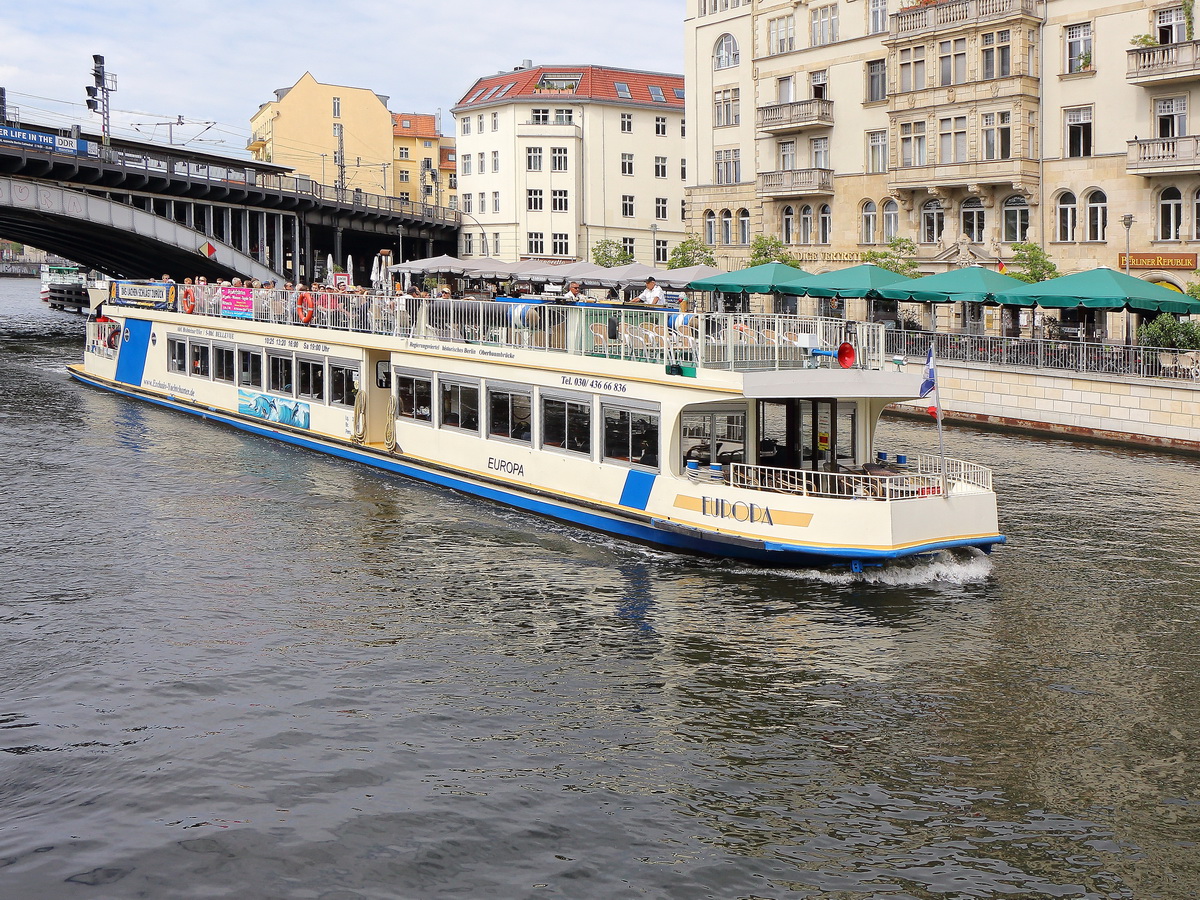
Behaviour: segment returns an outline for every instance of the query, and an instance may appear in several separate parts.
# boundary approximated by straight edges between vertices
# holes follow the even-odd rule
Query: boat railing
[[[671,367],[745,370],[813,368],[839,365],[828,355],[814,355],[813,349],[834,351],[846,340],[856,347],[856,368],[882,369],[884,360],[884,333],[882,325],[828,318],[781,314],[692,313],[643,307],[465,299],[457,300],[345,292],[232,289],[213,285],[185,285],[180,288],[180,308],[193,314],[407,338],[528,349],[651,363]]]
[[[923,454],[916,457],[915,466],[905,466],[903,470],[880,474],[841,468],[836,472],[770,467],[735,463],[716,469],[700,469],[694,477],[698,480],[725,481],[732,486],[775,492],[848,499],[904,500],[943,495],[943,458]],[[992,472],[985,467],[957,459],[945,459],[945,485],[950,494],[983,493],[992,491]]]

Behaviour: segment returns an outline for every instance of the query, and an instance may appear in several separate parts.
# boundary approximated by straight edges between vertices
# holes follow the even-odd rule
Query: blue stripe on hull
[[[824,566],[844,564],[852,560],[882,560],[902,558],[956,547],[973,546],[990,551],[992,544],[1005,542],[1003,535],[985,542],[967,540],[938,542],[898,551],[884,551],[855,548],[809,548],[800,550],[788,545],[765,543],[758,546],[749,546],[671,532],[640,522],[565,505],[561,502],[540,498],[427,469],[367,451],[325,442],[298,434],[277,430],[219,412],[127,390],[69,368],[70,376],[83,383],[134,399],[226,424],[239,430],[391,472],[416,480],[465,493],[571,524],[649,544],[698,554],[778,565],[799,566]]]

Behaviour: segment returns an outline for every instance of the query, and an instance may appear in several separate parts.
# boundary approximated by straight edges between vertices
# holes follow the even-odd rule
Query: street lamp
[[[1126,232],[1125,274],[1129,276],[1131,263],[1131,228],[1135,221],[1134,215],[1127,213],[1121,217],[1121,222],[1125,228]],[[1126,345],[1130,347],[1133,343],[1133,313],[1131,308],[1126,307]]]
[[[649,229],[651,236],[652,252],[651,256],[652,264],[657,264],[658,260],[656,255],[657,249],[657,244],[656,237],[659,226],[655,223],[651,223]]]

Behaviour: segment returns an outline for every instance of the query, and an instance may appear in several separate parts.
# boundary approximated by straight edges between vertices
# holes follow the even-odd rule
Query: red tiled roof
[[[418,138],[429,139],[440,137],[435,116],[423,114],[400,114],[392,113],[394,136],[401,136],[405,135]],[[403,125],[407,122],[408,126]]]
[[[516,99],[544,99],[551,103],[554,98],[581,100],[598,100],[616,103],[666,108],[682,111],[685,102],[676,96],[675,89],[684,89],[684,78],[677,75],[587,65],[583,66],[538,66],[478,79],[455,105],[454,110],[486,106]],[[539,92],[536,88],[542,77],[578,76],[578,84],[574,93]],[[649,90],[652,86],[662,88],[663,101],[656,100]],[[630,97],[618,95],[618,82],[628,86]],[[513,85],[505,91],[504,86]]]

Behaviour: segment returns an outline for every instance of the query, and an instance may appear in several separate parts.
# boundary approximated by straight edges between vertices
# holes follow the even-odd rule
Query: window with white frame
[[[340,118],[341,105],[341,101],[340,97],[332,97],[332,118]]]
[[[938,163],[943,164],[966,162],[967,158],[967,116],[956,116],[939,119],[939,148]]]
[[[796,153],[794,140],[779,141],[778,148],[779,169],[782,171],[790,171],[796,169]]]
[[[663,239],[654,239],[654,260],[655,264],[662,264],[667,262],[668,258],[667,240]]]
[[[793,207],[789,205],[784,207],[781,212],[781,238],[784,244],[794,244],[796,235],[795,228],[795,212]]]
[[[1064,109],[1064,114],[1066,134],[1066,156],[1075,158],[1082,157],[1090,157],[1093,153],[1093,106],[1087,106]]]
[[[527,252],[531,255],[540,255],[544,254],[544,232],[527,232]]]
[[[794,16],[788,15],[770,19],[768,23],[768,54],[772,55],[789,52],[795,50],[794,25]]]
[[[568,191],[564,189],[553,189],[551,193],[552,207],[552,211],[557,212],[565,212],[569,211],[569,206]]]
[[[549,108],[533,108],[531,111],[531,124],[537,125],[544,124],[548,124],[550,120],[550,112]]]
[[[723,34],[718,39],[714,47],[713,66],[715,70],[719,70],[738,66],[740,59],[738,44],[731,34]]]
[[[715,150],[715,180],[717,185],[735,184],[740,182],[740,149]]]
[[[831,207],[827,204],[823,204],[818,208],[817,225],[817,243],[822,244],[827,244],[831,243],[832,221]]]
[[[814,99],[828,99],[828,71],[823,69],[810,72],[810,96]]]
[[[904,92],[925,89],[925,56],[926,48],[923,46],[901,49],[899,55],[899,91]]]
[[[555,109],[554,116],[554,123],[557,125],[573,125],[573,109],[568,108]]]
[[[542,211],[544,207],[543,189],[527,189],[527,211]]]
[[[1187,134],[1187,96],[1179,96],[1170,98],[1160,98],[1155,101],[1156,136],[1160,138],[1172,138],[1181,137]]]
[[[838,40],[838,8],[836,4],[811,9],[811,46],[822,46]]]
[[[714,92],[714,127],[721,127],[740,124],[740,88],[729,88]]]
[[[621,240],[622,251],[631,258],[634,258],[636,253],[636,240],[632,237],[623,237]]]
[[[566,233],[552,233],[552,255],[563,256],[569,255],[569,235]]]
[[[739,210],[737,215],[738,233],[738,242],[743,245],[750,245],[750,216],[749,211],[743,208]]]
[[[484,152],[479,152],[477,157],[479,174],[484,174],[486,171],[486,158]]]
[[[861,211],[861,223],[860,242],[867,245],[876,243],[877,221],[877,207],[874,201],[868,200],[863,203]]]
[[[499,112],[491,112],[491,130],[494,132],[499,130]]]
[[[465,135],[469,135],[471,132],[471,120],[470,116],[466,116],[460,120],[460,134]]]
[[[633,118],[631,113],[622,113],[620,120],[620,129],[622,133],[632,133]]]
[[[663,156],[656,156],[654,163],[654,171],[655,177],[664,179],[667,178],[667,167],[668,169],[667,157]]]
[[[1092,26],[1090,22],[1066,26],[1065,33],[1066,71],[1072,73],[1083,71],[1090,66],[1092,58]]]
[[[492,151],[492,172],[496,173],[500,171],[500,151]]]
[[[983,159],[988,160],[1010,159],[1012,154],[1011,137],[1011,111],[1006,111],[982,113],[980,118],[982,130],[983,144]]]
[[[1168,9],[1157,10],[1156,15],[1156,32],[1159,43],[1163,45],[1183,42],[1187,39],[1186,28],[1186,18],[1184,8],[1181,6]]]
[[[830,163],[829,138],[824,136],[810,139],[810,156],[813,168],[827,169],[831,167]]]
[[[871,60],[866,63],[866,102],[877,102],[886,100],[887,94],[887,83],[886,60],[881,59],[877,60]]]
[[[795,90],[795,78],[792,74],[776,79],[776,99],[778,104],[793,103],[796,97]]]
[[[716,241],[716,218],[715,213],[711,210],[706,210],[704,218],[705,228],[705,243],[710,246],[715,245]]]
[[[634,217],[634,195],[622,195],[621,200],[621,215],[624,217],[630,218]]]
[[[687,172],[686,157],[681,157],[680,162],[680,176],[681,180],[686,181],[687,179]]]
[[[471,154],[464,154],[459,161],[459,174],[466,176],[472,175],[473,166]]]
[[[1182,230],[1182,195],[1178,188],[1172,186],[1166,188],[1161,192],[1158,203],[1158,239],[1174,241],[1180,239]]]
[[[555,172],[563,172],[568,171],[568,148],[564,147],[553,147],[551,150],[551,170]]]
[[[473,254],[473,234],[469,232],[464,232],[462,235],[462,251],[465,256],[469,256]]]
[[[966,55],[966,37],[940,41],[938,46],[939,56],[939,85],[944,86],[965,83],[967,74]]]
[[[944,230],[944,210],[940,200],[934,199],[923,204],[921,212],[921,242],[928,244],[937,243],[940,239]]]
[[[1098,242],[1106,241],[1108,214],[1106,194],[1100,190],[1095,190],[1088,194],[1087,203],[1087,240]],[[1200,217],[1196,220],[1200,224]]]
[[[883,173],[887,171],[888,165],[888,140],[886,131],[869,131],[867,135],[868,161],[868,172],[873,173]]]
[[[621,174],[625,176],[630,176],[634,175],[634,155],[631,153],[622,153],[620,158]]]
[[[668,216],[668,198],[657,197],[655,200],[655,218],[658,220],[666,220]]]
[[[968,197],[961,203],[961,222],[962,234],[975,243],[983,242],[985,219],[985,211],[981,199],[977,197]]]
[[[496,191],[492,195],[492,199],[493,203],[492,210],[493,213],[500,213],[500,192]]]
[[[667,118],[664,116],[657,116],[655,119],[655,132],[656,136],[667,136]]]
[[[899,208],[896,201],[889,199],[883,203],[882,210],[883,231],[882,238],[884,243],[889,242],[898,236],[899,232]]]
[[[813,211],[811,205],[804,205],[800,208],[799,215],[799,242],[802,244],[811,244],[813,240]]]
[[[1003,204],[1003,241],[1009,243],[1025,241],[1027,236],[1029,225],[1029,207],[1025,198],[1020,195],[1014,195],[1007,198]]]
[[[469,192],[462,195],[461,202],[462,200],[462,211],[469,214],[474,212],[473,205],[473,195]]]
[[[868,9],[868,34],[875,34],[882,33],[888,30],[887,19],[887,0],[869,0]]]
[[[527,165],[527,171],[542,171],[543,159],[543,151],[542,147],[526,147]]]
[[[410,149],[407,147],[400,147],[397,151],[397,158],[402,160],[406,160],[410,158]]]
[[[729,245],[733,243],[732,221],[732,215],[729,209],[721,210],[720,218],[721,222],[721,244]]]
[[[1077,202],[1075,194],[1067,190],[1058,199],[1056,205],[1056,218],[1057,230],[1056,239],[1060,242],[1074,242],[1077,223]]]
[[[478,201],[479,211],[481,214],[487,212],[486,194],[483,192],[478,193]]]
[[[923,166],[927,164],[926,132],[926,123],[923,121],[900,123],[900,163],[902,167]]]
[[[981,78],[990,79],[1009,76],[1011,72],[1011,31],[1007,29],[994,32],[988,32],[981,35]]]

